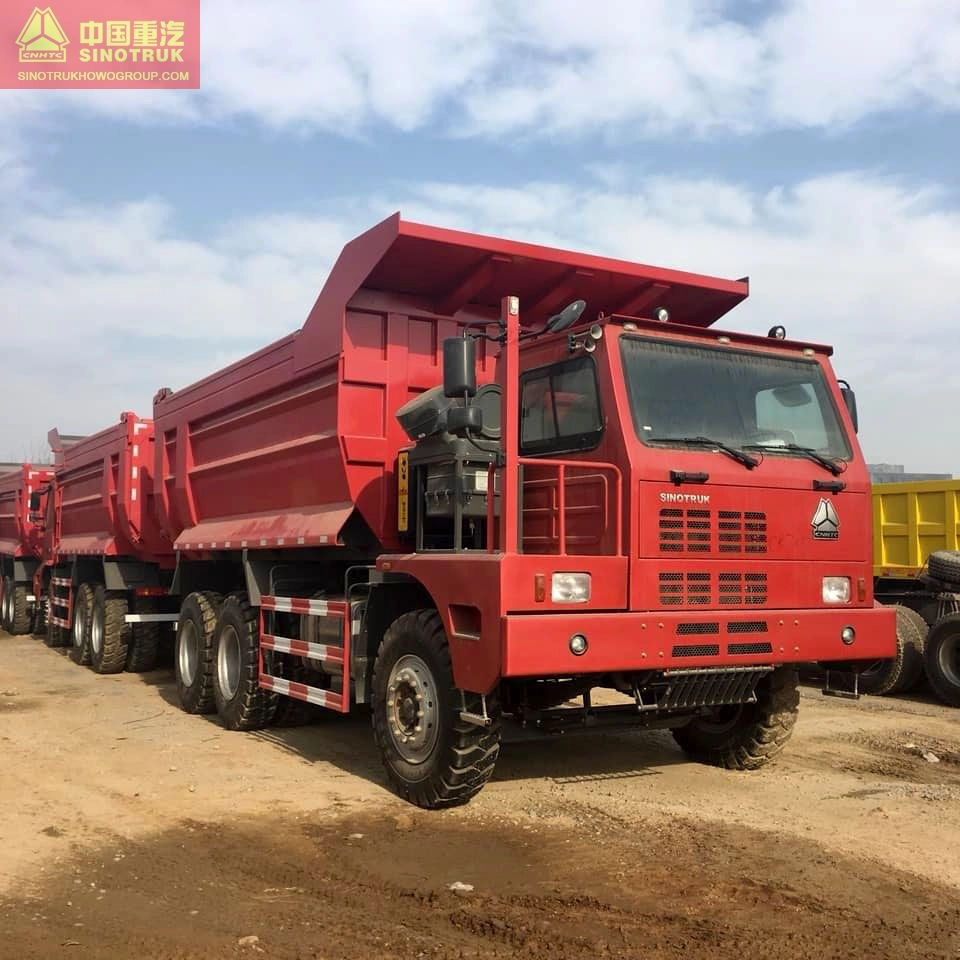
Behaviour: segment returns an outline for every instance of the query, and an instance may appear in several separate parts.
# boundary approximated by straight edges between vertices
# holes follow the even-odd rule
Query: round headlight
[[[587,640],[585,636],[581,634],[574,634],[569,641],[569,646],[570,650],[574,655],[579,656],[583,655],[586,651],[588,646]]]
[[[851,645],[854,641],[856,636],[855,629],[851,626],[846,626],[841,631],[841,640],[846,645]]]

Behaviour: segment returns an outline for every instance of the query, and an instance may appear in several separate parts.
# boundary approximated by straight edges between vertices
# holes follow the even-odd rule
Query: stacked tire
[[[951,706],[960,707],[960,551],[939,551],[930,555],[928,562],[928,575],[943,584],[945,594],[955,594],[952,605],[953,611],[941,616],[930,628],[924,649],[924,667],[931,689],[941,700]]]

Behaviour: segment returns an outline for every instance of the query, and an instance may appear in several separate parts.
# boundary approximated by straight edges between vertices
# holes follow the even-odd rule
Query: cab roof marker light
[[[771,338],[782,340],[786,339],[786,330],[784,326],[780,325],[775,325],[769,329],[767,336]]]

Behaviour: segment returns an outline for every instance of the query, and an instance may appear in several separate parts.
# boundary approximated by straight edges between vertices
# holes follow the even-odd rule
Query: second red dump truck
[[[43,605],[38,604],[33,588],[34,575],[40,566],[43,546],[42,533],[30,511],[30,499],[52,478],[52,472],[47,468],[26,464],[0,464],[0,628],[14,634],[23,634],[40,625],[38,618]]]
[[[367,703],[389,781],[400,795],[423,807],[443,807],[475,796],[492,775],[504,721],[548,732],[607,724],[669,729],[691,757],[733,768],[757,768],[781,751],[793,727],[798,702],[797,664],[811,660],[853,673],[895,651],[895,613],[873,602],[870,485],[857,440],[854,393],[834,377],[827,347],[787,340],[781,327],[763,336],[718,331],[713,325],[749,294],[746,280],[725,280],[411,223],[394,215],[347,244],[301,329],[194,385],[157,392],[151,426],[152,462],[138,468],[138,519],[124,518],[125,538],[94,542],[96,564],[66,546],[69,487],[76,487],[74,511],[118,515],[132,503],[126,463],[103,459],[86,487],[57,473],[46,525],[61,525],[41,575],[72,599],[55,622],[92,650],[100,644],[117,664],[137,623],[134,598],[162,591],[176,616],[175,680],[183,710],[217,714],[228,729],[257,729],[308,706],[343,712]],[[76,611],[95,611],[77,628]]]

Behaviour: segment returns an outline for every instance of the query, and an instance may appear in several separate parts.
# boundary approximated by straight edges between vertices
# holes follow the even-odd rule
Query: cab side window
[[[590,449],[596,446],[602,437],[603,425],[595,363],[588,355],[530,371],[521,378],[521,412],[520,455],[552,454]]]

